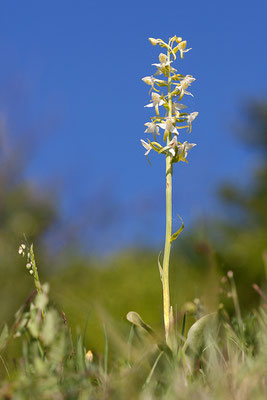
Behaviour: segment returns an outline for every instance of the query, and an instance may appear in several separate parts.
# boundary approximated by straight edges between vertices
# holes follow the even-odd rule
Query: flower
[[[172,72],[176,72],[178,71],[170,66],[170,64],[174,61],[168,61],[167,55],[163,53],[160,53],[159,55],[159,59],[160,63],[153,63],[152,65],[157,67],[158,69],[158,70],[155,75],[161,75],[162,73],[166,75],[166,67],[169,67]]]
[[[150,103],[144,106],[146,107],[150,107],[155,106],[156,108],[157,104],[159,106],[163,104],[164,102],[164,101],[158,93],[152,92],[152,103]]]
[[[152,102],[144,106],[147,107],[153,107],[154,105],[157,115],[159,115],[159,112],[158,107],[162,105],[163,103],[164,105],[164,101],[158,93],[152,92]]]
[[[195,81],[195,77],[194,79],[191,75],[186,75],[184,79],[183,78],[177,86],[175,90],[175,92],[177,88],[180,92],[180,96],[179,99],[180,101],[184,94],[185,94],[193,96],[193,94],[185,90],[191,85],[191,83]]]
[[[147,151],[146,151],[145,155],[148,155],[152,148],[150,144],[146,142],[142,139],[141,138],[141,142],[143,146]]]
[[[186,141],[182,144],[178,145],[178,151],[179,161],[185,161],[186,163],[187,152],[193,148],[193,147],[197,145],[193,143],[189,143]]]
[[[167,85],[164,80],[162,80],[154,78],[154,76],[147,76],[143,78],[142,77],[142,81],[148,85],[152,86],[151,87],[149,94],[151,93],[152,89],[156,91],[160,91],[156,89],[154,85],[157,84],[159,86]]]
[[[174,52],[180,51],[181,58],[183,58],[183,53],[185,53],[191,50],[193,48],[186,49],[187,41],[182,41],[174,48]]]
[[[177,138],[175,135],[173,138],[165,148],[167,150],[171,153],[174,158],[176,152],[178,141],[177,143]]]
[[[196,117],[197,117],[199,113],[198,112],[194,112],[190,114],[186,117],[188,124],[188,129],[190,133],[192,129],[192,123]]]
[[[152,89],[154,90],[158,90],[154,88],[155,78],[152,76],[147,76],[143,78],[142,77],[142,81],[146,83],[147,85],[151,85],[151,86],[150,93]]]
[[[175,126],[175,118],[169,117],[167,117],[165,122],[156,124],[161,128],[168,132],[173,133],[177,135],[179,134]]]
[[[158,135],[159,135],[159,127],[153,122],[150,122],[143,124],[148,127],[147,128],[145,131],[145,133],[154,133]]]
[[[25,251],[26,247],[25,244],[21,244],[19,248],[18,253],[23,256],[25,255]]]

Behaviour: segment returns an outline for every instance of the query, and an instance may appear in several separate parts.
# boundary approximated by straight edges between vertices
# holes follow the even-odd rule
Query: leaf
[[[150,382],[155,370],[158,363],[160,359],[164,352],[162,350],[158,355],[156,359],[148,376],[146,380],[144,386],[143,384],[143,388],[147,386]]]
[[[212,333],[217,320],[217,314],[216,312],[209,314],[202,317],[194,323],[191,327],[188,332],[187,339],[183,347],[183,350],[185,354],[195,357],[199,356],[204,348],[207,337],[207,335]]]
[[[45,346],[48,346],[52,344],[58,332],[58,322],[59,324],[58,315],[56,311],[57,310],[50,310],[46,313],[46,317],[44,320],[41,336]]]
[[[129,322],[138,327],[142,328],[147,331],[150,335],[154,336],[155,334],[152,328],[147,324],[143,321],[139,314],[133,311],[131,311],[127,313],[126,317]]]
[[[175,241],[182,231],[183,231],[184,227],[184,223],[181,217],[178,214],[179,219],[181,220],[182,224],[178,231],[174,233],[171,237],[171,241],[170,239],[171,242]]]
[[[5,347],[7,339],[8,339],[8,328],[6,324],[5,324],[0,336],[0,352]]]

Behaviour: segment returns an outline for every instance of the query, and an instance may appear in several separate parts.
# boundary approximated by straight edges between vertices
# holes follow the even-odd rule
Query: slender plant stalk
[[[187,49],[187,42],[180,37],[174,36],[166,43],[162,39],[148,38],[153,46],[159,45],[162,48],[166,49],[167,53],[159,53],[159,63],[151,64],[157,67],[157,72],[152,76],[147,76],[141,79],[150,86],[151,102],[144,107],[155,107],[156,116],[151,117],[149,122],[145,123],[146,128],[145,133],[153,133],[154,141],[145,141],[141,139],[142,146],[146,149],[145,155],[149,162],[148,154],[152,150],[165,156],[166,162],[166,229],[164,255],[162,267],[158,259],[158,264],[162,283],[163,295],[163,313],[166,344],[175,352],[176,347],[173,311],[170,300],[169,269],[170,260],[171,244],[180,234],[184,227],[182,219],[182,225],[178,231],[172,234],[172,184],[173,164],[180,162],[187,162],[187,153],[197,144],[186,141],[180,142],[177,138],[179,134],[178,129],[187,129],[187,132],[191,132],[192,126],[192,122],[197,116],[199,112],[188,113],[183,111],[186,106],[179,103],[185,94],[193,96],[187,89],[195,79],[192,75],[184,75],[177,73],[177,71],[171,64],[176,60],[179,53],[181,57],[191,49]],[[158,142],[157,135],[160,136],[159,128],[164,129],[163,141],[167,144],[163,146]],[[159,112],[159,106],[164,106],[168,114],[162,117]],[[167,88],[167,94],[160,93],[162,87]],[[162,74],[165,79],[158,79]]]
[[[171,246],[172,224],[172,168],[171,157],[169,153],[166,157],[166,226],[165,243],[163,263],[162,283],[163,291],[163,306],[164,322],[166,343],[169,344],[170,342],[170,328],[171,330],[170,321],[170,300],[169,277],[169,266]],[[169,70],[168,79],[168,106],[169,104],[168,116],[171,117],[172,115],[171,87],[170,68]],[[171,139],[171,132],[169,132],[167,138],[167,146]],[[168,49],[167,55],[169,63],[170,60],[170,51]]]

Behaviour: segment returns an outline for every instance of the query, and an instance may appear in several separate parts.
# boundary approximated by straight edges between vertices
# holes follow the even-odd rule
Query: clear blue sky
[[[5,115],[9,127],[23,137],[25,129],[31,129],[40,141],[29,163],[26,175],[37,182],[42,189],[48,182],[53,182],[60,195],[62,214],[66,222],[82,214],[83,224],[92,228],[99,218],[103,226],[102,246],[107,248],[148,238],[151,228],[151,241],[162,243],[164,219],[164,157],[151,157],[152,167],[146,162],[139,139],[145,137],[143,124],[148,121],[149,112],[142,107],[149,101],[148,88],[140,79],[154,72],[151,63],[156,62],[160,48],[150,46],[147,37],[159,37],[166,40],[175,34],[184,38],[192,49],[179,66],[184,74],[192,74],[197,79],[192,86],[193,99],[186,97],[184,103],[190,105],[189,111],[199,111],[199,115],[193,126],[190,141],[198,143],[189,156],[190,165],[176,165],[174,181],[174,207],[188,225],[199,216],[212,214],[216,208],[215,189],[222,179],[231,178],[242,182],[252,158],[233,137],[231,130],[234,123],[240,120],[240,108],[251,98],[265,97],[267,87],[267,54],[266,50],[267,28],[266,20],[267,4],[266,0],[249,2],[239,0],[174,2],[146,1],[62,1],[16,1],[10,0],[1,4],[0,21],[0,83],[8,88],[0,96],[1,113]],[[109,219],[114,219],[112,228],[107,228]],[[164,5],[169,4],[169,10]]]

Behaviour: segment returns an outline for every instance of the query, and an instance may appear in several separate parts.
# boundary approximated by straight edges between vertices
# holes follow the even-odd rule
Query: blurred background
[[[157,61],[160,48],[151,46],[147,39],[153,37],[165,40],[174,35],[182,36],[192,49],[177,66],[182,73],[193,75],[196,79],[192,86],[193,97],[183,99],[190,112],[199,111],[188,141],[198,144],[190,154],[188,165],[177,165],[174,171],[174,189],[173,194],[174,224],[179,222],[174,215],[181,214],[186,227],[173,247],[171,266],[171,283],[172,301],[179,312],[185,303],[199,298],[208,310],[215,310],[220,301],[227,302],[231,313],[231,302],[221,280],[228,270],[233,270],[244,314],[258,305],[259,297],[252,287],[254,283],[264,287],[267,259],[267,105],[266,2],[257,0],[251,5],[240,0],[234,2],[192,1],[188,4],[170,3],[167,8],[161,1],[110,2],[84,1],[48,1],[44,2],[12,0],[1,5],[0,22],[0,247],[0,322],[12,323],[14,313],[33,290],[33,283],[18,252],[18,248],[25,235],[34,245],[41,280],[50,282],[51,300],[64,313],[75,335],[75,329],[86,330],[87,347],[100,351],[104,342],[102,322],[106,316],[126,329],[125,315],[130,309],[139,312],[148,323],[157,327],[161,326],[161,289],[156,259],[164,243],[165,222],[164,157],[151,156],[152,167],[147,162],[140,141],[150,114],[143,106],[149,102],[148,88],[140,79],[155,72],[151,64]]]

